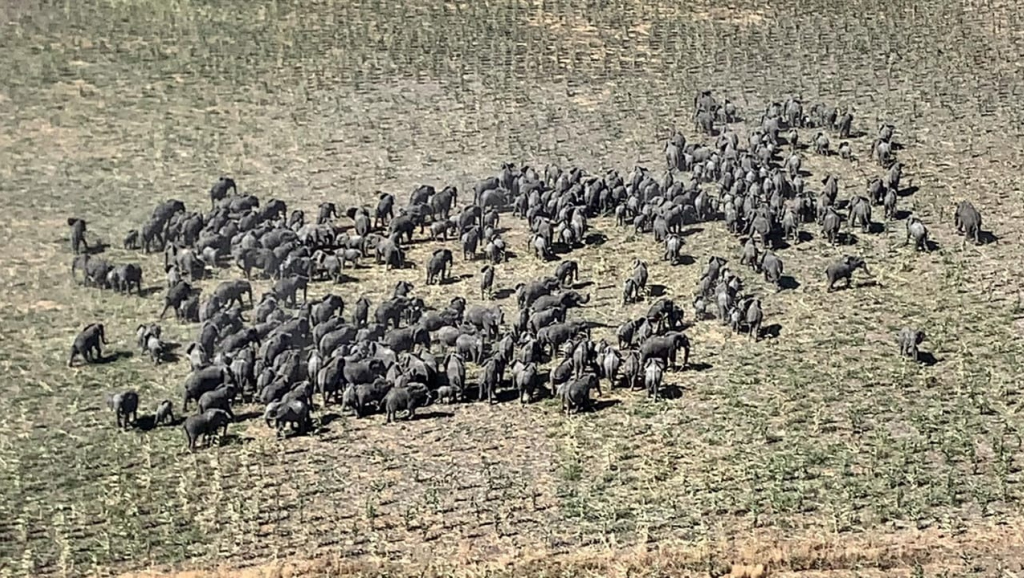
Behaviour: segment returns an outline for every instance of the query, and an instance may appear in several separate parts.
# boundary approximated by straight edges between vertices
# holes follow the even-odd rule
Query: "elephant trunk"
[[[591,297],[591,294],[589,293],[584,296],[584,297],[581,301],[581,303],[586,304],[590,301]]]

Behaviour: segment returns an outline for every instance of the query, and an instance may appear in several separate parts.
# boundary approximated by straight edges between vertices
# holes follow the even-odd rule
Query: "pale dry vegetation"
[[[767,564],[773,572],[834,572],[863,575],[1020,572],[1022,499],[1021,322],[1021,69],[1021,13],[1011,2],[781,2],[755,6],[653,2],[372,2],[16,1],[0,9],[0,267],[0,351],[5,407],[0,419],[0,576],[109,574],[149,569],[208,569],[213,576],[370,575],[722,575],[735,564]],[[683,397],[656,403],[616,390],[601,411],[566,421],[554,403],[428,407],[427,418],[384,428],[381,417],[359,420],[327,412],[314,435],[279,440],[257,419],[234,426],[223,446],[188,455],[180,428],[120,434],[101,404],[107,390],[136,387],[148,412],[165,396],[177,400],[186,364],[154,367],[140,355],[101,366],[65,369],[66,348],[82,325],[103,319],[116,350],[132,351],[134,327],[159,313],[159,291],[140,299],[76,286],[69,277],[66,216],[82,216],[118,263],[142,259],[147,288],[161,284],[159,261],[117,248],[124,231],[143,222],[157,201],[173,197],[204,210],[211,180],[230,173],[244,190],[311,211],[321,201],[370,203],[376,190],[394,192],[403,203],[416,183],[469,185],[507,160],[628,170],[635,161],[660,171],[662,144],[674,126],[688,132],[694,91],[705,86],[733,100],[753,119],[765,102],[790,95],[855,107],[857,130],[872,134],[878,120],[895,123],[913,194],[900,202],[927,223],[940,250],[924,256],[902,246],[902,223],[882,235],[859,235],[855,250],[869,260],[878,284],[826,295],[822,270],[839,252],[817,239],[781,252],[799,287],[774,295],[748,270],[744,280],[765,297],[766,324],[778,324],[778,336],[752,344],[709,322],[689,329],[702,370],[669,374]],[[648,306],[619,306],[621,282],[634,255],[651,262],[651,282],[687,305],[701,266],[667,267],[653,243],[600,218],[592,224],[608,241],[572,253],[597,299],[579,315],[613,326]],[[371,267],[357,271],[360,282],[334,289],[318,283],[310,293],[375,294],[407,278],[428,303],[439,304],[454,290],[476,300],[475,277],[443,288],[422,285],[422,268],[391,274]],[[862,193],[866,176],[875,174],[865,135],[853,142],[861,163],[812,158],[809,170],[841,175],[841,198]],[[952,206],[970,197],[999,242],[963,248],[952,226]],[[738,262],[740,247],[719,222],[687,237],[686,253],[700,260],[714,253]],[[497,268],[501,288],[552,269],[524,254],[522,224],[506,220],[519,257]],[[931,367],[902,362],[895,353],[894,332],[907,323],[927,329]],[[186,343],[195,328],[164,322],[170,339]],[[475,274],[480,265],[456,260],[456,275]],[[426,247],[410,254],[421,265]]]

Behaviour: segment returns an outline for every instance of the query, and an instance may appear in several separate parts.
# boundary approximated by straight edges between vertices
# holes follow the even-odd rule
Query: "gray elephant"
[[[682,368],[687,368],[690,352],[690,342],[687,336],[681,332],[674,331],[658,336],[651,336],[644,340],[640,346],[641,364],[645,366],[648,360],[652,358],[661,359],[667,367],[675,368],[677,364],[677,355],[679,351],[683,350]]]
[[[107,394],[105,399],[107,407],[115,412],[116,415],[117,427],[127,429],[137,421],[137,413],[139,402],[139,395],[134,389],[114,394]]]
[[[281,279],[275,283],[272,289],[273,295],[281,302],[288,304],[293,307],[297,307],[297,293],[301,290],[304,304],[307,299],[308,281],[308,277],[297,275]]]
[[[233,402],[238,392],[237,387],[232,383],[225,383],[210,391],[203,393],[199,398],[197,403],[198,407],[197,412],[201,414],[210,409],[220,409],[225,411],[233,420],[234,416],[231,407]]]
[[[862,269],[866,274],[871,275],[863,258],[859,257],[846,255],[838,261],[831,263],[826,269],[826,274],[828,282],[827,287],[827,292],[832,292],[836,283],[840,280],[846,280],[846,287],[850,287],[852,282],[852,274],[858,269]]]
[[[221,176],[209,190],[209,195],[211,202],[211,209],[216,208],[216,204],[227,197],[228,191],[231,191],[237,195],[237,187],[235,182],[231,177]]]
[[[74,338],[67,364],[70,368],[76,355],[81,355],[87,363],[92,363],[102,359],[102,355],[101,344],[108,344],[105,337],[104,327],[102,323],[95,323],[87,326]]]
[[[448,279],[450,275],[450,271],[453,261],[453,256],[451,250],[444,248],[434,250],[426,266],[426,282],[428,286],[438,281],[444,281]]]
[[[592,409],[592,403],[590,395],[591,389],[600,391],[599,381],[597,376],[592,373],[588,373],[562,386],[560,391],[562,403],[562,408],[565,412],[566,416],[570,416],[575,413],[581,410],[588,410]]]
[[[88,251],[89,248],[85,238],[86,224],[84,220],[76,218],[67,218],[67,224],[71,227],[70,242],[72,250],[75,255]]]
[[[188,403],[191,400],[199,401],[200,397],[205,393],[216,389],[223,384],[233,383],[233,378],[229,369],[225,367],[217,366],[210,366],[191,372],[184,382],[183,411],[187,411]]]
[[[222,435],[226,435],[228,425],[231,421],[231,417],[221,409],[212,409],[204,413],[193,415],[186,418],[182,426],[185,433],[189,450],[193,452],[199,439],[204,438],[207,446],[212,437],[222,430]]]
[[[926,227],[920,219],[912,216],[906,221],[906,237],[904,245],[909,243],[913,238],[915,250],[929,252],[928,237],[928,231]]]
[[[683,238],[678,235],[672,234],[665,239],[664,244],[665,250],[662,258],[669,261],[671,265],[676,265],[680,263],[682,258],[681,249],[684,243]]]
[[[513,369],[513,377],[521,404],[525,404],[531,402],[535,393],[538,376],[537,366],[535,362],[534,363],[518,364]]]
[[[236,279],[222,282],[214,290],[212,294],[220,299],[225,306],[230,306],[233,302],[237,302],[239,307],[244,307],[243,296],[248,296],[250,307],[254,306],[252,292],[252,286],[249,281]]]
[[[898,332],[897,339],[900,351],[900,355],[915,360],[919,360],[919,345],[926,339],[925,332],[908,327],[904,327]]]
[[[664,365],[660,359],[652,358],[647,360],[644,370],[644,383],[649,397],[652,397],[657,402],[660,389],[663,381]]]
[[[477,335],[462,334],[457,337],[455,344],[455,348],[458,355],[479,365],[483,359],[483,339]]]
[[[815,137],[814,144],[815,153],[826,156],[830,154],[830,141],[827,135],[823,132],[818,132]]]
[[[306,433],[312,428],[311,405],[306,399],[287,399],[289,400],[274,401],[267,404],[264,413],[264,419],[268,425],[275,428],[277,437],[284,433],[284,427],[289,424],[292,429],[300,434]]]
[[[493,295],[493,291],[495,272],[493,265],[486,265],[481,270],[480,283],[481,299],[491,299]]]
[[[842,220],[840,216],[832,207],[828,207],[825,211],[821,221],[822,223],[822,233],[828,240],[831,245],[835,245],[839,242]]]
[[[478,329],[488,338],[497,338],[500,326],[504,320],[503,312],[499,306],[487,308],[480,306],[472,306],[464,313],[464,320]]]
[[[580,307],[588,303],[591,298],[590,294],[584,295],[574,290],[570,290],[557,295],[544,295],[537,298],[530,307],[535,311],[541,311],[552,308],[560,307],[566,309]]]
[[[888,220],[892,220],[897,218],[897,207],[898,197],[896,192],[890,189],[885,194],[883,201],[885,217]]]
[[[852,228],[858,225],[864,233],[869,232],[871,223],[871,203],[866,197],[858,196],[851,201],[850,210],[848,221],[848,226]]]
[[[765,281],[771,283],[776,287],[776,291],[781,290],[781,278],[783,273],[784,267],[782,259],[772,252],[769,251],[761,255],[760,262],[760,268],[764,276]]]
[[[759,260],[758,250],[754,241],[753,237],[749,237],[743,247],[740,260],[740,264],[749,266],[752,270],[757,271]]]
[[[964,200],[958,204],[955,212],[954,221],[957,232],[965,236],[964,243],[966,243],[967,238],[972,238],[975,244],[981,244],[981,238],[982,216],[970,201]]]
[[[165,422],[169,424],[173,423],[174,419],[173,408],[173,403],[169,400],[166,399],[161,401],[156,410],[154,417],[154,426],[158,426]]]
[[[852,160],[852,150],[851,146],[848,141],[842,141],[838,147],[838,153],[841,159],[846,160]]]
[[[760,340],[760,332],[763,321],[763,312],[761,306],[760,299],[754,298],[749,303],[746,308],[745,315],[745,319],[748,331],[749,338],[755,341]]]
[[[429,390],[423,383],[411,383],[404,387],[394,387],[390,389],[383,399],[383,403],[386,414],[386,423],[391,423],[395,420],[397,413],[403,410],[407,412],[405,419],[410,420],[414,418],[416,409],[429,404]]]

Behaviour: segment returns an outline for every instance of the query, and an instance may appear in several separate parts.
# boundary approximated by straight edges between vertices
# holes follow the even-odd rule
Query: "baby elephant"
[[[189,416],[185,421],[182,427],[186,435],[189,450],[194,452],[196,444],[200,437],[204,437],[208,446],[211,437],[217,434],[218,430],[223,429],[223,435],[226,435],[227,427],[231,420],[231,418],[228,413],[220,409],[211,409],[203,413]]]
[[[154,426],[157,426],[166,421],[168,424],[172,424],[174,420],[173,405],[171,401],[164,399],[158,406],[154,418]]]
[[[437,402],[445,404],[451,404],[461,397],[459,388],[451,385],[445,385],[437,388],[433,393],[434,398]]]
[[[137,413],[139,401],[139,396],[133,389],[119,393],[106,395],[106,403],[109,409],[114,410],[116,415],[117,427],[127,429],[137,421]]]
[[[871,275],[863,258],[846,255],[840,260],[829,265],[826,270],[827,280],[828,278],[827,292],[832,292],[836,283],[840,280],[846,280],[846,287],[850,287],[852,280],[852,276],[855,270],[862,269],[865,273]]]
[[[919,351],[918,347],[925,339],[925,332],[907,327],[903,327],[898,334],[897,339],[900,350],[900,355],[906,357],[916,360],[919,358]]]
[[[72,346],[67,365],[71,367],[76,355],[81,355],[87,363],[92,363],[102,358],[101,344],[107,344],[105,337],[104,328],[103,324],[90,324],[83,329],[76,337]]]

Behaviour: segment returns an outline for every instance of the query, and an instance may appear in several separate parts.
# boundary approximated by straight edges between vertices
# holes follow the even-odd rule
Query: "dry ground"
[[[0,576],[107,574],[148,569],[218,569],[212,575],[460,574],[467,575],[677,575],[727,572],[732,562],[767,563],[773,571],[870,575],[1021,572],[1021,469],[1021,216],[1021,13],[1013,2],[776,2],[757,6],[704,2],[411,2],[179,0],[52,2],[25,0],[0,6],[0,265],[0,357],[6,401],[0,424]],[[842,250],[866,255],[879,283],[829,295],[823,291],[822,270],[839,252],[816,240],[780,251],[799,287],[775,295],[745,271],[779,336],[752,344],[706,322],[691,330],[700,370],[671,375],[683,397],[656,403],[616,390],[598,413],[565,421],[554,404],[441,407],[412,422],[383,427],[380,420],[324,415],[317,435],[278,441],[256,419],[236,426],[222,447],[189,455],[177,428],[119,434],[102,406],[103,392],[136,387],[148,411],[163,397],[178,398],[184,363],[155,368],[137,354],[106,365],[65,370],[66,347],[82,325],[103,319],[118,351],[131,352],[133,327],[156,316],[161,292],[130,298],[75,286],[68,275],[67,215],[88,219],[91,238],[114,244],[166,197],[205,209],[205,191],[217,174],[232,174],[244,190],[310,210],[322,201],[370,202],[376,189],[406,196],[416,183],[469,185],[507,160],[626,170],[635,162],[661,170],[661,144],[675,125],[685,130],[694,91],[706,85],[753,117],[766,100],[790,95],[856,107],[856,128],[871,133],[879,120],[895,122],[912,193],[900,203],[927,222],[940,249],[926,256],[901,247],[901,224]],[[575,252],[596,301],[579,314],[612,325],[646,308],[618,306],[619,285],[633,256],[645,258],[664,293],[688,303],[700,265],[664,266],[653,243],[597,220],[608,241]],[[358,272],[360,283],[312,291],[376,294],[400,278],[414,280],[428,302],[439,303],[453,292],[476,295],[475,277],[444,288],[425,288],[418,268],[390,276],[370,267]],[[976,203],[998,243],[962,248],[951,226],[951,206],[964,197]],[[871,173],[866,136],[855,143],[862,162],[811,159],[813,173],[838,172],[844,197],[859,193]],[[920,367],[896,359],[892,336],[904,324],[925,328],[936,364]],[[738,244],[716,223],[687,237],[689,255],[738,258]],[[497,269],[502,287],[549,269],[524,256]],[[147,288],[159,285],[158,258],[144,258]],[[166,332],[183,343],[195,329],[165,322]],[[117,262],[143,259],[113,246],[106,253]],[[471,276],[480,265],[458,261],[456,273]],[[522,224],[508,220],[510,239],[522,240]]]

